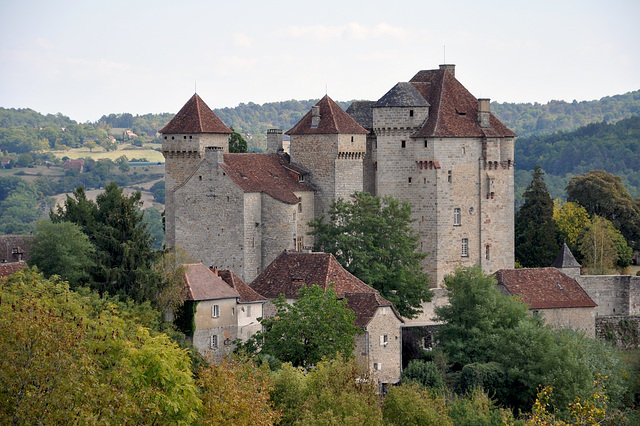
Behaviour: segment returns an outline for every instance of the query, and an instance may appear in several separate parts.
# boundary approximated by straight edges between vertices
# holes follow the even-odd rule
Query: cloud
[[[395,27],[386,23],[381,23],[374,26],[369,26],[363,25],[357,22],[351,22],[345,25],[339,26],[313,25],[314,26],[293,26],[284,30],[284,36],[289,37],[311,39],[317,41],[348,40],[364,41],[374,38],[390,38],[401,39],[406,38],[407,34],[406,30],[400,27]]]
[[[239,47],[251,47],[252,43],[252,41],[250,37],[243,33],[234,33],[233,36],[233,40],[235,45]]]

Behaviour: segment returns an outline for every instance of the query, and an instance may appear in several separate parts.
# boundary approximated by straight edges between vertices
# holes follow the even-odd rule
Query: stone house
[[[357,359],[367,366],[383,390],[389,384],[398,382],[402,367],[401,351],[402,345],[402,328],[403,320],[389,301],[380,296],[378,292],[347,271],[340,265],[332,254],[313,252],[283,251],[251,284],[251,288],[271,301],[282,295],[288,303],[293,303],[299,298],[298,291],[301,287],[317,285],[324,289],[332,286],[338,297],[346,299],[349,307],[356,314],[356,325],[362,328],[363,333],[357,336],[355,354]],[[272,301],[265,304],[264,317],[274,316],[276,311]]]
[[[584,332],[588,337],[595,337],[595,309],[597,305],[575,279],[565,274],[554,267],[540,268],[503,269],[495,273],[499,289],[505,294],[519,296],[524,303],[528,305],[530,311],[541,316],[545,322],[555,328],[569,328]]]
[[[513,133],[491,114],[489,99],[475,99],[455,77],[455,65],[442,65],[438,70],[419,71],[409,82],[398,83],[376,102],[356,102],[345,112],[326,95],[290,131],[290,157],[283,152],[282,131],[271,128],[267,134],[267,152],[263,154],[228,154],[228,139],[231,132],[196,93],[161,132],[166,163],[166,237],[168,246],[180,245],[194,258],[210,266],[234,270],[247,282],[253,281],[283,250],[300,250],[313,244],[306,223],[327,211],[331,202],[338,197],[347,198],[355,191],[367,190],[377,195],[390,195],[409,202],[413,208],[414,226],[420,237],[420,251],[428,254],[424,266],[436,286],[459,265],[481,264],[485,273],[513,267]]]
[[[228,355],[235,349],[234,341],[239,338],[244,340],[260,329],[257,319],[262,316],[263,298],[253,291],[232,272],[212,270],[206,267],[202,263],[186,264],[185,279],[186,289],[185,303],[193,307],[194,316],[193,345],[202,354],[216,360]]]
[[[82,159],[70,159],[65,162],[63,166],[63,170],[75,170],[79,172],[77,173],[83,173],[84,169],[84,160]]]

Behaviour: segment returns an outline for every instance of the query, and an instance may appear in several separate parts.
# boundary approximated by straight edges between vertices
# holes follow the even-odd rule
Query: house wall
[[[243,342],[247,340],[256,333],[262,330],[262,326],[257,319],[263,316],[263,302],[257,302],[255,303],[239,303],[236,308],[238,332],[238,338]]]
[[[589,337],[595,337],[595,321],[594,308],[571,308],[549,309],[542,309],[537,311],[544,319],[545,323],[550,325],[554,328],[568,328],[583,332]]]
[[[236,298],[223,299],[200,301],[197,306],[194,320],[196,327],[193,338],[193,345],[202,354],[216,360],[221,357],[229,355],[234,349],[232,342],[238,338]],[[213,305],[218,305],[220,316],[216,318],[212,317],[212,309]],[[211,347],[211,335],[217,336],[217,347]]]
[[[372,373],[373,377],[380,383],[395,383],[399,381],[400,376],[402,369],[402,341],[401,322],[390,307],[379,307],[371,320],[365,329],[366,335],[360,336],[356,349],[356,354],[363,362],[365,358],[362,354],[367,352],[366,359],[369,369]],[[385,335],[387,336],[387,344],[382,344],[380,338]],[[363,350],[368,343],[368,351]]]

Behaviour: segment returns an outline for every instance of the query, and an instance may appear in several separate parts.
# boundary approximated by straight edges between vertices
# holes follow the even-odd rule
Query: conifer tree
[[[523,267],[547,267],[553,263],[560,249],[559,234],[553,219],[554,204],[544,181],[544,173],[538,165],[536,165],[533,174],[531,182],[524,192],[525,202],[515,214],[515,258]]]

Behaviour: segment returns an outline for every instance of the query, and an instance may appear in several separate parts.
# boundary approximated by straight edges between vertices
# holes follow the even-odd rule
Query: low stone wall
[[[595,323],[596,331],[596,337],[600,339],[608,342],[621,349],[638,349],[640,341],[640,316],[621,316],[604,316],[596,317]]]

